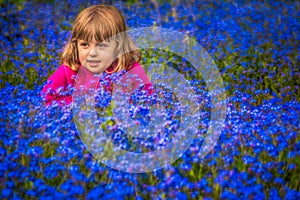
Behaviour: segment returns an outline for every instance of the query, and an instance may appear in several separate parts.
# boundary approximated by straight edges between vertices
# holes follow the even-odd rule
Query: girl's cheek
[[[87,51],[85,51],[81,53],[81,56],[80,56],[82,60],[85,60],[89,54],[89,52]]]

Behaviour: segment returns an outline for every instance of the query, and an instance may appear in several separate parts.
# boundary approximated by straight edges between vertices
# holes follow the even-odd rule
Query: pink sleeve
[[[142,66],[137,62],[133,64],[132,68],[129,69],[125,74],[125,79],[130,79],[131,81],[131,86],[130,90],[132,91],[139,88],[148,92],[148,94],[152,94],[153,90],[152,88],[152,84]]]
[[[49,78],[46,83],[41,92],[41,95],[46,105],[51,105],[54,101],[59,103],[60,105],[65,104],[70,104],[72,101],[72,97],[70,89],[74,84],[74,79],[75,72],[73,71],[68,67],[64,65],[61,65]]]

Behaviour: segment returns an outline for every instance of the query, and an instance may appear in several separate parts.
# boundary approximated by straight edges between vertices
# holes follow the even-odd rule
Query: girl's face
[[[84,66],[86,69],[95,74],[100,74],[102,73],[111,65],[115,58],[116,42],[112,40],[109,42],[104,42],[100,43],[95,41],[89,42],[84,41],[79,39],[77,43],[78,50],[79,60],[82,66]]]

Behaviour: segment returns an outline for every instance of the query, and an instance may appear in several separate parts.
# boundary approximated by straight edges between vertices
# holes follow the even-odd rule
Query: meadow
[[[185,153],[173,163],[161,169],[146,173],[129,173],[116,170],[106,166],[94,158],[79,138],[70,110],[55,106],[45,107],[39,94],[44,83],[59,65],[60,54],[70,35],[71,26],[76,16],[83,8],[102,2],[81,0],[71,1],[54,1],[0,1],[1,14],[0,55],[1,70],[0,75],[0,195],[2,199],[167,199],[300,199],[300,70],[299,65],[300,3],[296,1],[187,1],[133,0],[124,2],[120,1],[102,1],[114,5],[124,14],[128,28],[135,28],[157,26],[185,33],[196,40],[212,57],[222,77],[227,96],[226,120],[217,144],[211,152],[204,157],[199,154],[199,146],[203,141],[209,114],[203,120],[203,127],[196,132],[198,136]],[[145,62],[153,62],[146,57],[156,60],[152,52],[144,52]],[[192,76],[191,80],[203,85],[201,78]]]

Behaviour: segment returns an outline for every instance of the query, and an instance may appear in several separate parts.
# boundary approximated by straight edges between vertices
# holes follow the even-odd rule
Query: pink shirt
[[[71,68],[63,64],[50,76],[46,84],[41,91],[41,95],[46,105],[50,105],[54,102],[56,102],[60,105],[69,105],[72,101],[72,88],[73,90],[76,82],[76,89],[80,89],[78,87],[82,87],[95,89],[99,87],[99,81],[100,77],[90,72],[83,67],[77,72],[72,70]],[[130,78],[130,92],[138,88],[143,84],[143,89],[147,91],[150,95],[152,91],[151,87],[152,85],[146,74],[144,70],[139,63],[134,63],[130,69],[125,71],[124,72],[121,79],[123,83]],[[106,74],[105,79],[108,83],[104,88],[112,92],[112,74]]]

